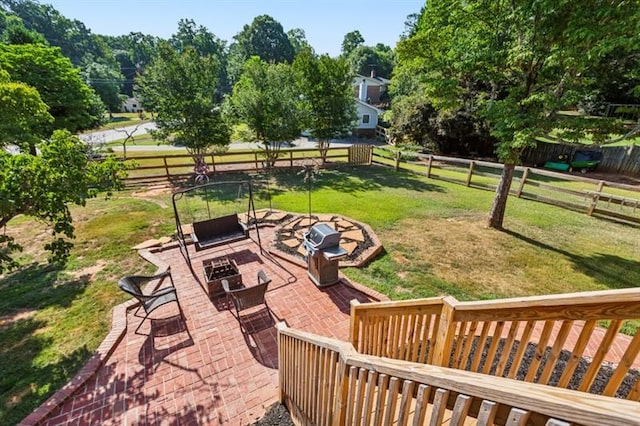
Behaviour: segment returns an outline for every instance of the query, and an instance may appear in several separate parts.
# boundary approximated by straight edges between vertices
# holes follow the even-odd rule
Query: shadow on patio
[[[266,409],[277,400],[278,370],[276,321],[284,321],[291,327],[342,340],[349,340],[349,300],[354,299],[365,302],[373,299],[351,287],[340,283],[320,290],[309,280],[305,269],[265,253],[261,254],[258,246],[250,239],[198,252],[190,248],[194,277],[177,247],[156,252],[157,263],[170,265],[180,303],[186,317],[186,324],[175,318],[164,322],[157,319],[146,320],[139,331],[145,335],[133,334],[141,319],[128,310],[126,332],[98,373],[56,410],[46,424],[79,423],[150,424],[162,421],[168,424],[248,424],[263,416]],[[263,270],[272,281],[265,297],[274,317],[262,309],[241,315],[242,328],[225,296],[209,298],[202,262],[215,257],[227,257],[234,260],[246,286],[253,286],[258,271]],[[264,241],[274,237],[267,228],[261,235]]]

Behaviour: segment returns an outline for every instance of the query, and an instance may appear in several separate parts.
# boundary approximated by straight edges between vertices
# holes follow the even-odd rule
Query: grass
[[[112,113],[112,117],[106,114],[107,123],[100,127],[95,129],[91,129],[91,133],[92,132],[107,130],[133,125],[140,123],[145,123],[151,121],[150,118],[145,118],[147,117],[141,119],[138,113]]]
[[[504,233],[486,228],[484,222],[493,198],[493,193],[379,167],[346,167],[322,171],[314,185],[311,209],[317,213],[337,213],[368,223],[379,236],[386,252],[362,269],[349,268],[344,271],[349,277],[397,299],[450,294],[462,300],[635,287],[640,281],[640,229],[602,220],[548,205],[511,197],[507,209]],[[113,200],[93,199],[84,207],[73,208],[77,237],[69,264],[62,270],[46,265],[41,246],[49,234],[34,222],[25,218],[14,219],[6,229],[26,245],[19,270],[0,278],[0,289],[5,294],[0,303],[0,424],[15,424],[75,374],[104,338],[109,327],[111,307],[127,299],[114,285],[121,275],[151,272],[153,268],[134,255],[130,247],[147,239],[172,234],[174,225],[169,194],[145,194],[143,200],[122,192]],[[301,213],[308,211],[306,186],[295,173],[275,173],[270,189],[272,207]],[[269,206],[264,190],[260,190],[257,198],[257,208]],[[202,208],[195,199],[190,209]]]

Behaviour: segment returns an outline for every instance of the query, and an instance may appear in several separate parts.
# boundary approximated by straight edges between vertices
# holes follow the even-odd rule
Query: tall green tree
[[[254,18],[250,25],[244,25],[243,29],[233,38],[244,61],[255,56],[268,63],[291,63],[294,58],[294,50],[289,39],[283,29],[282,25],[272,17],[267,15],[261,15]]]
[[[87,86],[81,77],[78,69],[73,66],[69,59],[63,56],[58,48],[32,44],[18,45],[0,45],[0,67],[7,71],[12,81],[17,82],[22,82],[36,89],[44,102],[48,105],[50,114],[54,117],[54,129],[67,129],[72,132],[93,127],[103,121],[104,106],[93,90]]]
[[[155,111],[156,115],[155,121],[158,128],[156,135],[161,139],[166,141],[171,140],[183,144],[198,162],[212,146],[228,146],[230,139],[230,130],[221,113],[220,105],[217,103],[215,89],[217,85],[219,63],[210,56],[201,57],[193,47],[187,46],[181,54],[165,42],[159,45],[156,59],[146,70],[144,75],[139,78],[136,88],[136,94],[146,109]]]
[[[359,46],[352,50],[346,57],[353,73],[363,75],[369,75],[371,71],[375,71],[376,75],[387,78],[391,77],[393,71],[395,59],[394,54],[391,48],[381,43],[374,47],[368,46]]]
[[[273,166],[278,157],[283,142],[292,140],[300,135],[301,123],[300,93],[297,88],[294,74],[290,64],[269,64],[257,57],[253,57],[245,63],[244,69],[239,81],[235,84],[230,101],[230,108],[237,119],[246,124],[253,132],[257,141],[262,142],[266,162],[269,167]]]
[[[318,139],[318,146],[324,163],[331,139],[346,134],[353,129],[357,117],[352,85],[352,76],[348,65],[344,59],[334,59],[325,54],[317,58],[310,50],[304,50],[296,58],[293,64],[297,79],[298,85],[303,96],[302,105],[304,109],[303,124],[309,131],[311,136]]]
[[[37,90],[23,83],[10,82],[8,73],[0,69],[0,118],[0,147],[12,144],[19,146],[22,151],[36,153],[35,145],[51,133],[53,118],[49,113],[47,105],[42,100]]]
[[[63,262],[68,258],[72,244],[70,239],[74,238],[74,228],[69,204],[85,205],[87,199],[94,197],[101,191],[110,191],[121,188],[126,166],[112,157],[100,162],[90,161],[87,155],[85,144],[67,131],[55,131],[51,139],[39,145],[40,155],[23,154],[11,155],[0,149],[0,229],[5,229],[16,216],[25,215],[42,221],[50,227],[52,232],[52,240],[45,244],[44,248],[50,252],[50,261]],[[15,268],[17,263],[12,255],[23,248],[11,237],[4,232],[0,236],[0,273]]]
[[[308,49],[313,50],[306,37],[304,30],[300,28],[296,28],[289,30],[286,34],[290,42],[293,49],[294,57],[304,50]]]
[[[511,1],[463,0],[434,0],[428,2],[413,36],[400,42],[397,49],[401,64],[418,64],[426,71],[421,76],[425,85],[425,94],[439,111],[444,114],[461,109],[481,116],[487,123],[493,136],[499,141],[496,152],[504,167],[488,221],[489,227],[502,228],[507,199],[515,167],[524,149],[535,145],[537,137],[559,128],[561,138],[576,140],[588,134],[597,142],[605,141],[609,133],[621,130],[605,120],[591,120],[585,117],[569,118],[558,112],[574,106],[588,87],[585,76],[605,56],[617,48],[628,48],[639,43],[640,3],[623,0],[585,0],[578,2],[570,0],[517,0]]]
[[[86,83],[95,91],[110,113],[119,111],[122,104],[122,98],[120,94],[123,80],[120,70],[108,65],[96,62],[92,62],[84,67],[81,74]]]
[[[348,33],[344,35],[343,41],[341,45],[341,52],[343,56],[349,56],[353,50],[360,46],[364,45],[365,40],[359,31],[355,30]]]
[[[230,91],[227,75],[226,52],[226,42],[220,39],[202,25],[198,26],[194,20],[186,19],[181,19],[178,23],[178,31],[169,39],[169,43],[179,52],[182,52],[189,46],[193,47],[200,56],[209,56],[215,59],[218,64],[218,81],[217,92],[221,101],[221,96]]]

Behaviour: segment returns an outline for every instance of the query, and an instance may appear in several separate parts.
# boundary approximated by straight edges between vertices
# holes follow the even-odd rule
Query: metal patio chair
[[[270,316],[271,316],[271,311],[265,299],[265,294],[269,284],[272,280],[267,277],[265,273],[262,270],[258,272],[257,277],[258,284],[253,286],[242,288],[232,289],[229,283],[226,279],[222,279],[221,283],[227,297],[233,304],[236,311],[236,317],[240,323],[241,318],[240,312],[244,310],[264,304]]]
[[[121,278],[118,283],[120,289],[136,298],[141,303],[133,314],[137,316],[141,308],[145,310],[145,315],[135,331],[136,334],[144,321],[154,310],[168,303],[175,302],[178,306],[181,319],[186,320],[179,302],[171,274],[170,269],[165,272],[151,276],[126,276]],[[162,287],[148,294],[143,293],[141,286],[156,279],[164,280],[168,276],[172,285],[168,287]]]

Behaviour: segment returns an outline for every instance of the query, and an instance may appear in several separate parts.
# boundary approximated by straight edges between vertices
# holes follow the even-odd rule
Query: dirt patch
[[[34,310],[29,310],[23,309],[25,310],[19,310],[15,312],[10,315],[4,315],[0,316],[0,327],[4,327],[14,323],[20,320],[24,320],[30,318],[38,311]]]
[[[76,279],[87,276],[89,280],[93,280],[98,272],[102,271],[106,265],[106,262],[103,260],[98,260],[97,264],[75,271],[71,272],[71,275]]]

